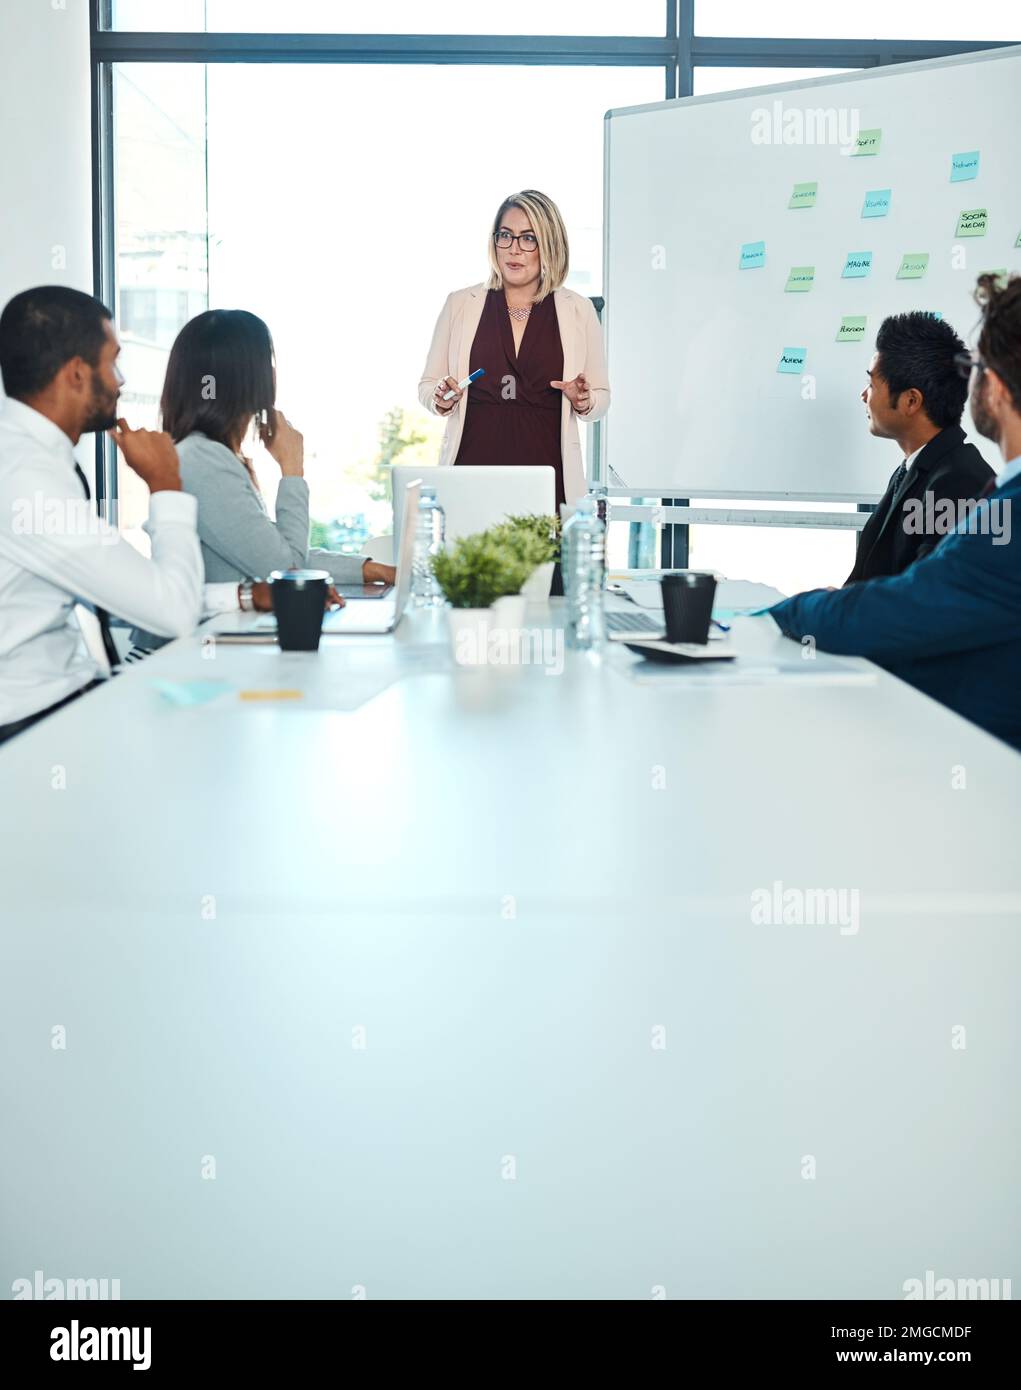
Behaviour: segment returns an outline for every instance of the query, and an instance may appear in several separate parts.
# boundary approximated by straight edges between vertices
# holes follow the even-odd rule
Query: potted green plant
[[[528,558],[534,561],[534,570],[521,590],[526,600],[543,600],[549,597],[554,567],[560,558],[561,519],[557,516],[538,514],[510,515],[505,522],[491,529],[505,538],[509,544],[519,547]]]
[[[509,536],[502,526],[460,538],[433,559],[434,574],[451,607],[447,614],[456,660],[461,665],[486,664],[490,633],[522,628],[525,601],[520,592],[535,568],[536,545],[527,537]]]

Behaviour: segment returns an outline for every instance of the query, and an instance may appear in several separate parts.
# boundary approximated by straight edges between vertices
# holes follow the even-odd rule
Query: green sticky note
[[[879,153],[882,135],[881,128],[859,131],[855,142],[855,146],[852,152],[852,157],[874,155]]]
[[[1008,277],[1008,268],[999,268],[980,272],[980,274],[986,274],[994,276],[999,280],[1006,281]]]
[[[811,290],[814,280],[815,270],[813,266],[796,266],[791,268],[785,287],[785,292],[807,292]]]
[[[836,337],[836,342],[860,342],[864,340],[867,320],[866,316],[843,316]]]
[[[901,279],[909,279],[922,278],[926,272],[929,261],[929,253],[908,253],[903,256],[896,278]]]
[[[778,372],[784,374],[800,374],[804,366],[807,354],[807,349],[803,347],[785,347],[782,351],[782,355],[777,368]]]
[[[1017,239],[1015,243],[1015,249],[1021,248],[1021,232],[1019,232]]]
[[[818,188],[818,182],[795,183],[788,206],[790,209],[815,207]]]
[[[960,238],[984,236],[987,230],[988,214],[985,208],[961,211],[955,236]]]

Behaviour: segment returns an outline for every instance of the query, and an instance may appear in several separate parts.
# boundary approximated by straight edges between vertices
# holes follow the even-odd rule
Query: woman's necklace
[[[530,315],[535,303],[522,307],[512,307],[508,302],[507,307],[509,315],[514,319],[518,321],[526,321]]]

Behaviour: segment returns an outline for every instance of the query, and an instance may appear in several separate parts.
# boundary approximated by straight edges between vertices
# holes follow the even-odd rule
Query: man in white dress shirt
[[[111,666],[117,664],[106,621],[108,613],[170,638],[190,633],[203,615],[203,566],[196,531],[196,500],[181,490],[177,453],[168,434],[130,428],[116,417],[122,378],[116,362],[121,349],[107,309],[90,295],[59,285],[26,291],[10,301],[0,316],[0,368],[7,400],[0,403],[0,743],[91,688],[107,671],[88,649],[73,608],[76,603],[92,606]],[[71,452],[83,434],[109,429],[127,463],[149,487],[152,559],[145,558],[97,515],[88,498],[88,485]],[[237,586],[209,586],[226,592],[204,596],[210,608],[238,608]]]

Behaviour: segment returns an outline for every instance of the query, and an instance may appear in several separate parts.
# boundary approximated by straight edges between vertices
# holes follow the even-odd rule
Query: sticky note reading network
[[[862,211],[862,218],[884,217],[889,214],[892,194],[892,189],[870,191],[866,193]]]
[[[986,208],[961,211],[955,235],[959,238],[984,236],[986,234],[988,217]]]
[[[866,316],[843,316],[836,337],[836,342],[860,342],[864,340],[867,320]]]
[[[788,206],[790,209],[815,207],[818,188],[818,182],[795,183]]]
[[[791,268],[785,287],[785,292],[807,292],[811,290],[814,280],[815,270],[814,266],[797,266]]]
[[[882,130],[877,128],[868,130],[859,131],[855,142],[855,146],[852,152],[852,156],[865,156],[878,154],[881,146]]]
[[[842,274],[842,278],[862,278],[868,276],[872,267],[873,252],[869,251],[849,253]]]
[[[784,347],[777,371],[784,374],[801,374],[807,355],[807,349],[802,347]]]
[[[740,268],[743,270],[763,267],[765,263],[766,242],[762,241],[742,244],[740,255]]]
[[[954,182],[968,181],[976,178],[979,170],[980,156],[979,150],[953,154],[950,181]]]
[[[910,253],[903,256],[896,278],[901,279],[907,279],[922,278],[927,270],[929,259],[929,253]]]

